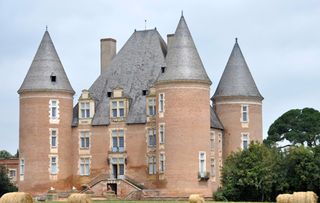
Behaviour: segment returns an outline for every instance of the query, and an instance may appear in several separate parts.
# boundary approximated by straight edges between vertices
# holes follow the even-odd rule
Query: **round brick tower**
[[[162,67],[162,72],[157,81],[155,87],[156,88],[158,116],[156,121],[158,130],[158,136],[166,135],[163,143],[158,143],[157,158],[157,163],[159,175],[159,183],[163,188],[161,196],[187,196],[193,193],[200,193],[210,197],[212,193],[211,183],[210,185],[206,179],[200,180],[203,177],[208,177],[207,173],[210,167],[210,149],[209,145],[210,135],[210,88],[211,82],[207,75],[200,58],[185,20],[182,15],[175,33],[172,37],[166,58],[167,67]]]
[[[224,71],[214,95],[212,98],[213,104],[218,116],[224,127],[223,146],[223,155],[224,159],[233,151],[247,148],[251,141],[257,141],[262,142],[263,137],[262,130],[262,102],[263,98],[260,93],[255,83],[236,39],[236,41]]]
[[[71,148],[71,127],[74,92],[72,88],[58,56],[48,32],[46,30],[30,68],[18,92],[20,96],[20,118],[19,141],[20,158],[19,183],[19,190],[36,194],[41,194],[46,193],[51,186],[58,191],[71,190],[72,170],[71,165],[72,161]]]

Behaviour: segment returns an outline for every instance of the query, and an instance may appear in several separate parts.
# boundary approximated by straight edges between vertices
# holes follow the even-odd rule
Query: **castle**
[[[186,197],[193,193],[200,193],[209,198],[220,185],[220,169],[227,155],[239,149],[246,149],[250,141],[262,141],[262,97],[258,90],[240,49],[238,42],[236,41],[218,86],[210,101],[210,90],[211,82],[203,65],[184,17],[182,15],[175,32],[168,35],[166,43],[156,29],[135,31],[117,54],[116,51],[116,40],[109,38],[101,40],[101,73],[88,90],[83,90],[76,105],[73,104],[74,91],[63,68],[48,31],[46,31],[27,74],[18,92],[20,103],[20,122],[19,141],[20,159],[18,175],[19,183],[19,190],[29,192],[35,195],[46,193],[51,186],[58,192],[69,191],[73,187],[85,192],[89,192],[96,196],[104,196],[106,191],[113,190],[117,197],[126,199],[145,198],[175,198]]]

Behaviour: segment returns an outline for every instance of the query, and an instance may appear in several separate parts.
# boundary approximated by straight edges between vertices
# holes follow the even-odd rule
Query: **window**
[[[156,114],[156,99],[154,98],[149,98],[148,101],[148,115],[151,116],[155,116]]]
[[[89,149],[90,145],[90,132],[88,131],[84,131],[80,132],[80,148],[83,149]]]
[[[154,156],[150,156],[152,157],[148,157],[149,172],[150,175],[156,174],[156,157]]]
[[[215,132],[211,132],[210,137],[210,145],[212,152],[214,150],[215,146]]]
[[[215,159],[213,158],[211,158],[211,176],[215,176]]]
[[[112,152],[123,152],[124,150],[124,130],[122,129],[118,129],[116,130],[112,130]]]
[[[112,170],[112,174],[113,178],[122,178],[120,179],[124,178],[125,170],[124,166],[125,162],[125,159],[123,158],[111,158]]]
[[[8,174],[9,179],[14,180],[16,180],[16,169],[9,169]]]
[[[81,118],[90,118],[90,102],[80,102],[80,108],[81,114]]]
[[[159,137],[160,141],[159,139],[160,144],[164,144],[165,140],[165,129],[164,124],[160,124],[159,127]]]
[[[206,160],[206,156],[205,152],[199,152],[199,169],[200,177],[205,177],[206,173],[206,162],[205,164]]]
[[[242,136],[242,149],[248,149],[249,145],[249,135],[247,133],[243,133]]]
[[[51,148],[56,148],[57,146],[57,130],[53,129],[51,131],[51,137],[50,142]]]
[[[164,93],[160,93],[159,96],[159,112],[164,112]]]
[[[149,128],[148,131],[148,146],[151,147],[155,147],[156,145],[156,129],[154,128]]]
[[[56,156],[52,156],[50,159],[50,173],[53,174],[57,174],[57,157]]]
[[[80,158],[80,175],[82,176],[86,176],[90,175],[90,158],[86,157],[87,158]]]
[[[242,113],[241,120],[243,122],[248,122],[249,120],[248,109],[248,105],[242,105],[242,111],[241,109]]]
[[[24,175],[25,169],[25,163],[24,159],[20,159],[20,175]]]
[[[160,162],[159,160],[159,172],[163,173],[165,169],[165,154],[164,153],[160,153],[159,158]]]
[[[57,100],[51,100],[51,111],[50,115],[51,119],[57,119],[58,118],[57,114],[58,110],[58,107]]]
[[[121,100],[119,101],[112,101],[111,103],[112,117],[114,118],[121,117],[121,118],[125,117],[125,101]]]

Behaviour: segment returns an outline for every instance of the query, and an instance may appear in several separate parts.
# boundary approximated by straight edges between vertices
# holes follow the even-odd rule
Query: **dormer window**
[[[52,75],[50,76],[51,82],[56,82],[56,76],[55,75]]]
[[[83,90],[81,95],[79,99],[79,112],[78,110],[79,115],[79,119],[81,124],[90,124],[91,120],[92,117],[93,119],[94,113],[94,100],[92,99],[88,90]]]
[[[90,118],[90,102],[80,102],[80,108],[81,114],[81,118]]]
[[[156,114],[156,98],[154,97],[150,98],[149,97],[147,101],[148,105],[147,103],[148,106],[147,113],[148,116],[155,116]]]
[[[125,101],[123,100],[116,100],[111,102],[112,113],[112,117],[115,118],[119,117],[121,118],[125,117]]]

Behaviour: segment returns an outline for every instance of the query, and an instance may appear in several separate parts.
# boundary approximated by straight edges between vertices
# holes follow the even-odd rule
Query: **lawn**
[[[114,200],[111,200],[107,201],[92,201],[95,203],[114,203],[112,202],[117,203],[188,203],[188,201],[130,201]],[[223,203],[223,202],[207,201],[205,202],[208,203]],[[58,202],[45,202],[48,203],[63,203],[60,201],[56,201]],[[254,203],[252,202],[236,202],[239,203]],[[231,203],[233,202],[228,202]]]

